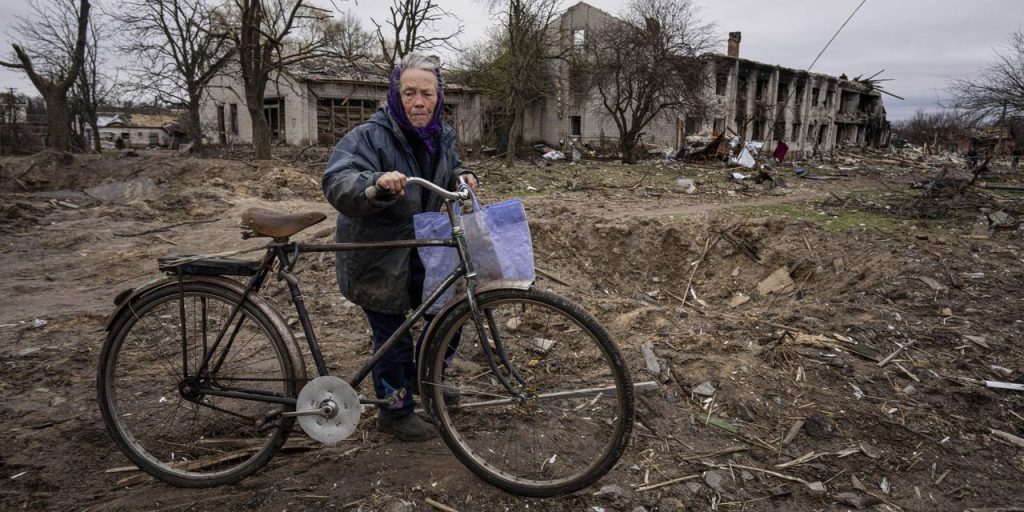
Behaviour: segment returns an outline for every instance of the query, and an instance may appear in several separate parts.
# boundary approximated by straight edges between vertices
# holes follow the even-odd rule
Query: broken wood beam
[[[884,367],[890,362],[898,355],[905,350],[915,343],[915,340],[911,340],[905,344],[901,345],[898,342],[897,344],[899,348],[895,351],[886,357],[881,361],[877,363],[877,367]]]

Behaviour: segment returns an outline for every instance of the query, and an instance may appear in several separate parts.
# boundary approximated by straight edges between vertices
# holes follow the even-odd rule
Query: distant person
[[[1012,173],[1017,171],[1022,150],[1018,145],[1013,150],[1011,154],[1011,164],[1010,169]]]

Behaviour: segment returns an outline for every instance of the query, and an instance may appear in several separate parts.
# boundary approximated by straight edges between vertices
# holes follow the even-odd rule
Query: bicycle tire
[[[189,280],[156,289],[137,298],[115,320],[101,352],[97,380],[98,399],[106,429],[120,450],[145,473],[179,487],[210,487],[237,482],[264,466],[285,442],[296,420],[279,416],[285,405],[193,393],[184,379],[179,294],[183,288],[188,348],[190,371],[201,361],[201,347],[210,348],[234,305],[241,301],[241,293],[227,286],[203,280]],[[233,330],[238,334],[230,345],[222,342],[215,354],[225,355],[211,385],[234,385],[257,386],[263,391],[294,398],[296,394],[295,372],[283,337],[265,312],[251,300],[244,301],[224,338],[226,342]]]
[[[426,352],[426,370],[421,392],[445,443],[464,465],[482,479],[513,494],[536,497],[554,496],[573,492],[594,483],[613,467],[627,446],[634,422],[634,397],[631,378],[620,352],[597,321],[579,306],[553,293],[536,290],[503,289],[484,292],[477,296],[479,311],[492,313],[494,322],[485,327],[489,341],[495,329],[517,374],[499,366],[504,378],[529,396],[521,402],[507,401],[510,395],[487,364],[468,303],[460,304],[442,319]],[[445,390],[458,389],[458,403],[446,403]],[[487,341],[497,361],[498,342]]]

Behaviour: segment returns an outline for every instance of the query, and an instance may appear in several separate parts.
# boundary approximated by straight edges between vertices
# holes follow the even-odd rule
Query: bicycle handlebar
[[[465,188],[465,181],[460,177],[460,184],[459,191],[453,192],[447,190],[425,179],[414,177],[409,177],[406,183],[417,185],[425,188],[449,200],[468,199],[469,194]],[[364,193],[367,199],[371,199],[386,198],[391,195],[386,192],[383,188],[376,184],[366,188]]]

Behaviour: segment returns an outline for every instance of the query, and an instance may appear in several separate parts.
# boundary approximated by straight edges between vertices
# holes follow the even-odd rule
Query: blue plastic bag
[[[522,201],[518,199],[512,199],[481,207],[471,192],[472,211],[457,217],[465,231],[469,254],[480,283],[500,281],[504,287],[528,288],[536,278],[531,237]],[[458,262],[457,249],[449,247],[419,247],[418,251],[425,268],[423,299],[427,298],[455,268]],[[446,212],[429,212],[413,216],[416,239],[451,238],[451,228]],[[436,313],[452,298],[453,288],[449,288],[427,312]]]

